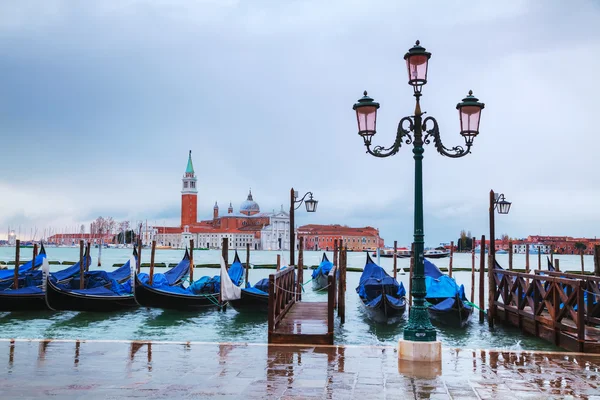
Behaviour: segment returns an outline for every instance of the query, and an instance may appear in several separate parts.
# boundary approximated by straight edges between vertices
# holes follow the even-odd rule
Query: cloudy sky
[[[378,227],[387,243],[409,244],[412,239],[414,164],[409,146],[387,160],[366,155],[351,106],[366,89],[381,105],[374,144],[391,145],[398,120],[414,110],[414,99],[407,83],[403,55],[417,40],[433,54],[421,108],[437,118],[447,148],[461,143],[456,105],[471,88],[486,105],[472,154],[459,160],[443,157],[427,146],[424,161],[425,232],[427,245],[454,240],[464,228],[479,236],[488,229],[487,208],[490,188],[503,193],[514,204],[510,214],[496,218],[497,232],[520,238],[531,234],[600,236],[600,184],[597,121],[600,61],[600,7],[596,1],[516,1],[494,2],[303,0],[105,0],[101,2],[46,0],[0,0],[0,233],[11,227],[29,233],[34,229],[73,227],[105,214],[120,219],[179,224],[181,179],[191,148],[199,185],[199,216],[209,219],[215,200],[224,208],[231,200],[236,210],[250,187],[263,212],[288,206],[289,187],[313,191],[320,204],[317,214],[297,213],[297,223],[332,223]]]

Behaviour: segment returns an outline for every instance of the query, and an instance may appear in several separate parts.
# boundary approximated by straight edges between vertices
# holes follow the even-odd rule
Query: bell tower
[[[194,224],[197,222],[197,190],[196,185],[197,179],[195,175],[191,155],[191,149],[190,151],[187,166],[182,181],[182,192],[181,227]]]

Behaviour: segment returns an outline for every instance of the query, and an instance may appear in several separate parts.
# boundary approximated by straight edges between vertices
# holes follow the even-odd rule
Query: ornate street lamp
[[[294,211],[298,209],[304,201],[306,208],[306,212],[316,212],[318,201],[313,199],[313,192],[307,192],[302,198],[298,199],[298,192],[292,188],[290,194],[290,265],[295,265],[295,246]],[[309,199],[305,198],[310,195]]]
[[[493,268],[495,268],[495,217],[494,210],[497,209],[499,214],[508,214],[512,203],[506,200],[504,194],[498,194],[491,190],[490,193],[489,216],[490,230],[490,244],[488,256],[488,280],[490,285],[496,285],[493,281]],[[493,309],[495,299],[491,291],[488,301],[488,307]],[[496,313],[488,311],[488,322],[490,327],[493,327],[493,316]]]
[[[424,118],[420,106],[420,100],[423,86],[427,83],[428,63],[431,56],[418,42],[405,54],[408,76],[408,84],[412,86],[416,102],[414,115],[402,118],[399,122],[394,143],[389,147],[377,146],[371,147],[371,141],[376,132],[376,119],[379,106],[365,91],[363,96],[353,107],[357,114],[358,134],[362,136],[368,153],[376,157],[384,158],[394,155],[398,152],[402,144],[412,145],[415,163],[415,200],[414,223],[415,263],[414,274],[412,281],[413,305],[410,310],[409,322],[404,331],[404,340],[415,342],[436,342],[436,332],[430,322],[425,300],[426,291],[424,275],[423,185],[422,178],[422,164],[424,145],[433,141],[435,148],[441,155],[453,158],[463,157],[470,152],[474,137],[478,135],[481,110],[485,107],[471,92],[457,105],[461,128],[460,133],[464,138],[466,146],[445,147],[441,141],[437,121],[431,116]]]

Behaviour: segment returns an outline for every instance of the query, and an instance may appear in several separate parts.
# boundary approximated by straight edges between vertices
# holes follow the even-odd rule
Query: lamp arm
[[[293,209],[296,210],[301,206],[305,199],[307,195],[310,195],[312,199],[313,193],[309,191],[309,192],[306,193],[302,198],[298,200],[294,200],[294,204],[298,203],[298,206]]]
[[[459,158],[464,156],[470,153],[470,145],[468,144],[466,145],[466,149],[462,146],[456,146],[449,149],[444,146],[441,140],[440,136],[439,127],[437,122],[434,117],[428,116],[423,120],[422,129],[426,134],[424,138],[424,143],[429,145],[432,139],[436,148],[436,149],[441,155],[446,156],[452,158]],[[427,122],[431,122],[433,126],[431,129],[427,130]]]
[[[391,156],[397,153],[401,146],[403,141],[407,144],[411,144],[413,140],[410,134],[414,129],[414,124],[411,117],[404,117],[399,122],[395,141],[394,141],[393,145],[388,148],[379,145],[375,146],[371,149],[370,139],[364,138],[368,153],[376,157],[383,158]],[[409,123],[405,129],[404,125],[405,123]]]

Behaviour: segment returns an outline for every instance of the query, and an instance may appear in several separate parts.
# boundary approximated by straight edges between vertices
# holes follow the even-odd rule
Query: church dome
[[[252,197],[251,190],[248,195],[247,200],[243,202],[240,206],[240,213],[248,215],[252,215],[260,212],[260,208],[258,204],[254,201]]]

